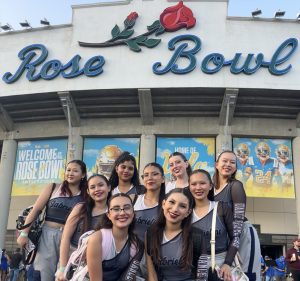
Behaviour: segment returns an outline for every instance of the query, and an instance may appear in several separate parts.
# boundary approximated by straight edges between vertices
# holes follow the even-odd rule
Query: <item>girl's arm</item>
[[[101,232],[100,230],[92,234],[89,238],[87,248],[87,263],[90,280],[91,281],[103,281],[102,262],[102,237]]]
[[[52,192],[52,188],[53,184],[52,183],[48,185],[47,186],[47,187],[43,189],[42,193],[39,196],[33,206],[33,208],[27,217],[24,224],[25,225],[33,221],[44,208],[46,205],[50,197]],[[17,238],[17,243],[22,247],[28,242],[28,238],[26,235],[29,231],[31,227],[30,225],[29,227],[21,231],[21,235]]]
[[[71,239],[76,229],[78,223],[80,219],[79,214],[83,206],[83,204],[82,203],[78,203],[72,210],[65,224],[61,240],[60,249],[60,254],[59,267],[57,275],[57,280],[61,281],[65,280],[64,275],[64,269],[67,264],[69,256],[70,244]]]
[[[158,281],[157,275],[156,272],[151,256],[150,257],[147,251],[147,232],[145,235],[145,251],[146,261],[148,276],[148,281]]]

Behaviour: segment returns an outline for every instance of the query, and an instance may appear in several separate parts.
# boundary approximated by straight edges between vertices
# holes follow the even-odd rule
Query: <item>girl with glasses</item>
[[[179,152],[173,152],[169,157],[169,167],[172,178],[172,179],[166,186],[166,193],[175,188],[188,188],[189,183],[188,185],[189,175],[191,174],[192,170],[191,166],[187,160],[184,154],[183,154]]]
[[[133,223],[134,217],[133,204],[131,198],[126,194],[120,193],[112,196],[108,202],[108,210],[101,223],[101,228],[89,237],[87,248],[87,263],[90,281],[111,280],[109,281],[126,280],[134,280],[132,279],[128,279],[130,276],[134,278],[141,259],[143,254],[144,248],[143,244],[133,232]]]
[[[96,174],[91,176],[90,176],[87,182],[88,187],[87,190],[88,195],[85,201],[80,203],[75,206],[70,214],[66,223],[64,229],[62,236],[60,248],[60,259],[59,263],[60,265],[59,269],[56,274],[58,281],[62,281],[66,280],[64,277],[64,271],[67,264],[70,252],[77,248],[79,239],[82,234],[88,231],[96,228],[100,221],[107,211],[107,200],[110,193],[110,187],[107,179],[104,175]]]

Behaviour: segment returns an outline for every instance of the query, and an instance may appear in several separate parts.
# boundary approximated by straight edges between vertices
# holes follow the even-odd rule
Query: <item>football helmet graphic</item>
[[[286,162],[289,159],[290,155],[290,151],[288,146],[283,144],[279,144],[276,149],[276,153],[278,160],[282,162]]]
[[[97,172],[97,173],[102,174],[109,178],[113,167],[113,165],[116,159],[121,155],[122,151],[118,146],[114,145],[107,145],[100,151],[98,156],[96,160]]]
[[[236,150],[236,154],[238,158],[245,159],[249,157],[250,151],[250,150],[247,144],[245,143],[241,143],[237,146]]]
[[[255,150],[256,152],[256,154],[258,158],[266,160],[267,159],[270,157],[270,153],[271,151],[270,147],[267,143],[263,142],[259,142],[256,146]]]

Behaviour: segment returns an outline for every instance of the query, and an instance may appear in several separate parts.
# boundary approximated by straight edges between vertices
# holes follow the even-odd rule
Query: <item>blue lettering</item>
[[[96,56],[91,58],[90,58],[86,63],[84,67],[84,71],[85,75],[89,77],[93,77],[98,75],[102,73],[103,71],[102,65],[103,66],[105,62],[103,57],[101,56]]]
[[[213,53],[208,55],[204,58],[204,59],[201,65],[201,68],[204,73],[211,74],[218,72],[222,67],[224,63],[225,59],[224,56],[218,53]],[[214,68],[209,68],[209,65],[211,61],[216,67]]]
[[[196,60],[195,55],[201,48],[201,39],[193,35],[180,35],[170,40],[168,46],[169,50],[174,50],[177,42],[186,41],[191,41],[195,44],[194,48],[185,51],[189,44],[185,43],[181,44],[176,50],[166,67],[160,70],[158,69],[163,65],[159,62],[155,63],[152,68],[154,73],[159,75],[164,74],[170,71],[176,74],[185,74],[190,72],[194,70],[196,66]],[[189,63],[187,67],[183,68],[179,68],[178,64],[176,64],[177,60],[181,57],[185,57],[184,58],[188,59]]]
[[[285,40],[277,49],[272,57],[269,68],[269,72],[274,75],[282,75],[287,73],[292,67],[291,63],[284,69],[280,70],[276,67],[287,61],[290,57],[295,51],[298,45],[298,40],[295,38],[290,38],[286,40]],[[290,51],[284,56],[280,58],[281,53],[288,47],[291,47]]]
[[[30,45],[24,48],[19,52],[18,57],[23,61],[19,67],[15,74],[7,72],[2,76],[3,81],[9,84],[13,83],[19,79],[26,70],[27,70],[26,78],[30,81],[35,81],[41,78],[45,80],[51,80],[55,78],[61,74],[65,78],[73,78],[79,76],[83,74],[89,77],[93,77],[98,75],[103,72],[103,66],[105,63],[104,57],[100,56],[95,56],[91,58],[87,61],[81,70],[79,66],[79,62],[81,58],[79,55],[75,55],[68,63],[64,65],[58,60],[51,60],[42,65],[40,72],[36,73],[36,67],[44,62],[48,56],[48,52],[45,46],[40,44],[33,44],[35,45]],[[39,55],[35,52],[40,51]],[[66,72],[67,69],[70,72]],[[35,56],[37,58],[34,60]]]
[[[9,84],[10,84],[18,80],[26,69],[28,70],[26,76],[29,81],[35,81],[39,79],[40,78],[40,74],[35,75],[34,77],[35,67],[43,62],[44,62],[48,55],[48,52],[44,45],[38,44],[33,44],[35,45],[30,45],[24,48],[19,52],[18,57],[23,61],[14,75],[10,72],[6,72],[3,76],[3,81]],[[36,60],[31,62],[31,61],[37,54],[34,50],[42,51],[40,55]]]
[[[231,64],[230,71],[231,73],[236,74],[243,72],[248,75],[255,73],[261,66],[265,66],[263,59],[264,57],[262,53],[259,53],[255,59],[255,65],[252,69],[250,66],[251,61],[253,60],[254,54],[248,54],[248,55],[244,63],[244,64],[239,67],[238,66],[239,61],[242,55],[241,53],[236,53],[235,58],[234,56],[233,60],[227,62],[224,64]]]

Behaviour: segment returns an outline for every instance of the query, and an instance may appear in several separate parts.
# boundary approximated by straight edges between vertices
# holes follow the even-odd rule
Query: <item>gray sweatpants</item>
[[[243,226],[243,230],[240,237],[240,242],[239,253],[241,260],[241,266],[243,270],[248,276],[250,281],[260,281],[261,279],[260,273],[261,265],[260,261],[261,253],[260,244],[258,236],[256,230],[250,222],[246,221]]]
[[[54,228],[44,225],[42,230],[42,234],[39,242],[38,251],[34,263],[34,268],[36,271],[40,271],[41,281],[55,281],[55,274],[57,269],[57,265],[59,260],[59,250],[62,232],[64,228]]]

